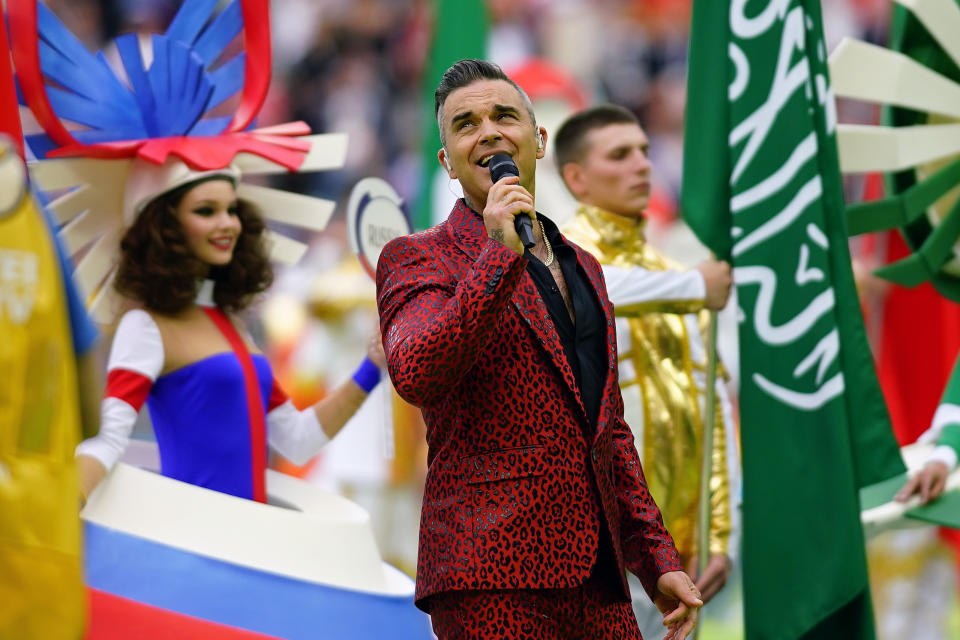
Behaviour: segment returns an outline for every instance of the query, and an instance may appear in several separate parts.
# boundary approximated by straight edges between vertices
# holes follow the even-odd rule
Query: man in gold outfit
[[[633,114],[619,106],[602,105],[574,114],[557,130],[556,158],[564,183],[580,203],[575,216],[562,230],[565,236],[593,254],[600,261],[616,316],[621,385],[627,422],[631,425],[651,490],[690,574],[696,577],[697,545],[697,522],[706,389],[706,352],[704,334],[708,310],[723,309],[729,296],[731,281],[729,264],[710,260],[689,271],[671,262],[645,241],[643,213],[649,201],[651,165],[647,157],[648,139]],[[696,580],[706,602],[726,584],[736,545],[735,525],[739,520],[735,503],[739,498],[739,457],[730,401],[722,382],[718,380],[711,483],[710,561],[705,572]],[[635,597],[634,606],[644,639],[662,638],[664,632],[655,609]]]

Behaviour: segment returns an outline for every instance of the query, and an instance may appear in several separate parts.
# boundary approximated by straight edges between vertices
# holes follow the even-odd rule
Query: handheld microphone
[[[519,176],[519,171],[517,166],[510,155],[506,153],[498,153],[493,156],[488,163],[491,179],[495,183],[507,175]],[[535,244],[531,217],[527,213],[522,213],[514,217],[514,225],[523,245],[527,249],[531,249]]]

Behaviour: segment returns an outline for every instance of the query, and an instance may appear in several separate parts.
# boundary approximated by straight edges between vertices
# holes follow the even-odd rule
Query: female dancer
[[[264,222],[252,204],[236,197],[239,172],[233,168],[198,173],[175,161],[153,169],[151,176],[138,175],[140,183],[153,186],[132,205],[135,219],[122,238],[120,262],[114,287],[137,306],[121,317],[112,346],[99,435],[82,443],[77,450],[84,499],[123,454],[142,403],[147,402],[159,448],[162,475],[245,498],[266,501],[265,476],[268,444],[296,464],[307,461],[342,428],[377,383],[384,360],[379,338],[371,341],[368,356],[351,378],[310,409],[298,412],[274,380],[269,363],[234,318],[273,280],[264,245]]]

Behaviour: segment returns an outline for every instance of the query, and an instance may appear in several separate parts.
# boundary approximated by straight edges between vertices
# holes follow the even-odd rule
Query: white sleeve
[[[109,358],[106,389],[101,405],[100,427],[98,435],[82,442],[76,447],[76,454],[94,457],[109,470],[115,465],[126,449],[138,414],[154,382],[162,370],[164,362],[164,349],[159,329],[150,315],[142,310],[131,310],[124,315],[118,326],[113,341]]]
[[[324,431],[312,407],[299,411],[289,399],[267,413],[268,441],[269,445],[291,462],[298,465],[304,464],[317,454],[330,439]]]
[[[654,271],[639,267],[626,268],[610,266],[602,266],[608,292],[608,296],[614,307],[657,302],[704,300],[706,295],[705,283],[701,274],[695,269],[684,271],[674,270]]]
[[[940,445],[935,448],[926,461],[927,463],[936,461],[943,462],[951,472],[956,468],[958,461],[958,456],[956,451],[950,445]]]
[[[917,438],[917,443],[924,444],[935,444],[940,438],[946,429],[953,428],[960,424],[960,405],[949,403],[941,403],[936,410],[930,426],[926,431]],[[958,461],[957,451],[950,445],[940,445],[935,448],[928,458],[926,462],[939,461],[945,463],[951,471],[956,468]]]
[[[927,444],[936,443],[939,439],[944,431],[949,425],[956,424],[960,424],[960,405],[949,403],[941,403],[937,408],[931,422],[931,426],[917,438],[916,443]]]

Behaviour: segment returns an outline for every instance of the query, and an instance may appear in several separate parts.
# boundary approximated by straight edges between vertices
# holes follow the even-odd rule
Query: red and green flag
[[[740,396],[743,472],[743,566],[746,640],[874,639],[858,490],[904,472],[868,346],[850,265],[836,138],[836,118],[818,0],[695,0],[691,38],[682,199],[684,219],[717,257],[731,261],[737,290],[740,348]]]

